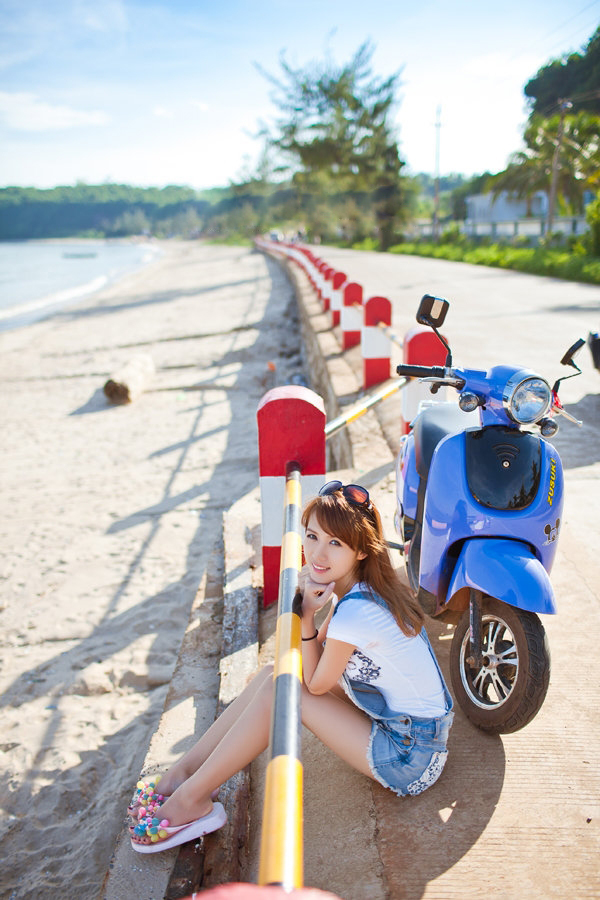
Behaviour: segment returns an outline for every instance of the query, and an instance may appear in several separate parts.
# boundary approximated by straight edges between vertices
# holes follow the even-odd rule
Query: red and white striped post
[[[321,260],[318,265],[317,270],[317,291],[319,298],[322,301],[323,307],[325,310],[324,301],[325,275],[329,267],[325,261]]]
[[[335,272],[334,267],[327,266],[323,272],[323,284],[321,296],[324,311],[328,311],[330,309],[331,301],[331,280]]]
[[[312,285],[318,296],[319,289],[319,285],[320,271],[319,272],[320,259],[317,257],[315,257],[312,263],[309,273],[309,277]]]
[[[312,253],[306,248],[300,246],[300,263],[306,274],[310,282],[314,286],[314,267],[315,259]]]
[[[301,267],[302,263],[301,254],[299,250],[295,244],[291,243],[288,246],[288,256],[292,262],[294,262],[297,266]]]
[[[342,345],[344,351],[354,346],[360,344],[364,313],[363,304],[363,289],[361,285],[355,282],[348,282],[343,287],[343,304],[341,310],[341,315],[340,322],[342,333]]]
[[[342,292],[344,284],[346,281],[346,274],[335,270],[331,278],[330,297],[330,306],[332,327],[339,325],[342,306]]]
[[[328,891],[310,887],[300,887],[289,890],[278,885],[258,885],[251,883],[230,882],[210,888],[202,893],[196,892],[182,899],[185,900],[211,900],[340,900],[339,896]]]
[[[405,364],[432,366],[444,366],[446,359],[446,350],[436,335],[430,328],[423,326],[416,326],[406,334],[403,343],[403,360]],[[422,401],[431,399],[430,386],[426,383],[421,383],[417,378],[411,378],[402,391],[402,418],[401,427],[404,434],[408,433],[410,423],[415,417]],[[438,393],[436,400],[443,400],[443,396]]]
[[[392,309],[390,300],[384,297],[376,296],[366,301],[364,308],[364,322],[361,334],[361,348],[363,360],[363,388],[367,389],[390,378],[391,356],[391,341],[387,333],[380,325],[391,326]]]
[[[302,503],[315,496],[325,480],[326,465],[325,444],[325,430],[326,416],[322,398],[307,388],[299,386],[281,386],[270,390],[260,401],[257,412],[259,452],[259,467],[262,519],[262,554],[264,574],[264,607],[278,600],[286,473],[289,462],[297,462],[301,472]]]
[[[303,266],[307,276],[313,288],[316,287],[315,279],[316,273],[316,268],[317,258],[306,248],[302,247],[301,249],[304,260]]]

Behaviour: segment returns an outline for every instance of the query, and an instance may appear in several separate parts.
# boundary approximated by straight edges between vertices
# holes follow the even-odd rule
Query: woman
[[[336,481],[327,483],[303,511],[305,567],[301,576],[302,606],[302,723],[351,766],[400,795],[421,793],[439,777],[447,757],[446,743],[453,716],[452,701],[422,625],[423,615],[391,565],[379,515],[365,488]],[[137,822],[131,829],[132,847],[139,852],[157,852],[215,830],[226,822],[225,810],[215,799],[219,786],[253,760],[268,746],[272,697],[272,666],[268,666],[256,675],[241,695],[226,709],[189,752],[161,778],[159,794],[152,780],[138,783],[138,797],[129,811]],[[330,610],[320,629],[315,626],[315,615],[330,601]]]

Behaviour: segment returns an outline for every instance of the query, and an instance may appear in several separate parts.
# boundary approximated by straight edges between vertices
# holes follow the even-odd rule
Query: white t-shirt
[[[409,637],[403,633],[391,613],[369,597],[367,588],[357,584],[349,593],[353,595],[342,602],[329,623],[327,637],[351,644],[356,647],[347,664],[345,673],[350,679],[371,684],[381,692],[391,710],[411,716],[434,717],[443,715],[446,710],[443,684],[430,650],[422,636]]]

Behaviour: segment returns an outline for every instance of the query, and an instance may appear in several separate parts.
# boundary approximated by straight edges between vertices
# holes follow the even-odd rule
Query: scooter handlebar
[[[428,377],[434,377],[442,379],[446,376],[446,371],[443,367],[437,366],[430,367],[428,366],[415,365],[399,364],[396,369],[398,375],[406,377],[415,377],[419,378]]]

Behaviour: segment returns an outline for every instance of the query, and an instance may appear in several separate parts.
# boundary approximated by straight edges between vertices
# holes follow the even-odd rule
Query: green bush
[[[525,235],[515,235],[510,238],[509,244],[513,247],[527,248],[530,247],[530,238]]]
[[[376,251],[380,250],[380,244],[378,239],[371,237],[367,237],[362,240],[357,242],[352,243],[351,248],[355,250],[365,251],[369,252]]]
[[[526,273],[596,284],[600,284],[600,257],[582,253],[582,247],[579,243],[573,250],[538,247],[521,247],[508,244],[492,244],[475,246],[473,243],[462,246],[454,242],[437,244],[425,242],[415,242],[394,245],[388,252],[399,254],[416,255],[521,271]]]
[[[586,207],[586,219],[590,227],[584,238],[585,246],[588,252],[591,256],[600,257],[600,194]]]
[[[467,236],[462,232],[458,223],[452,223],[443,230],[441,237],[441,243],[445,245],[450,244],[454,244],[463,247],[467,246],[468,242]]]

